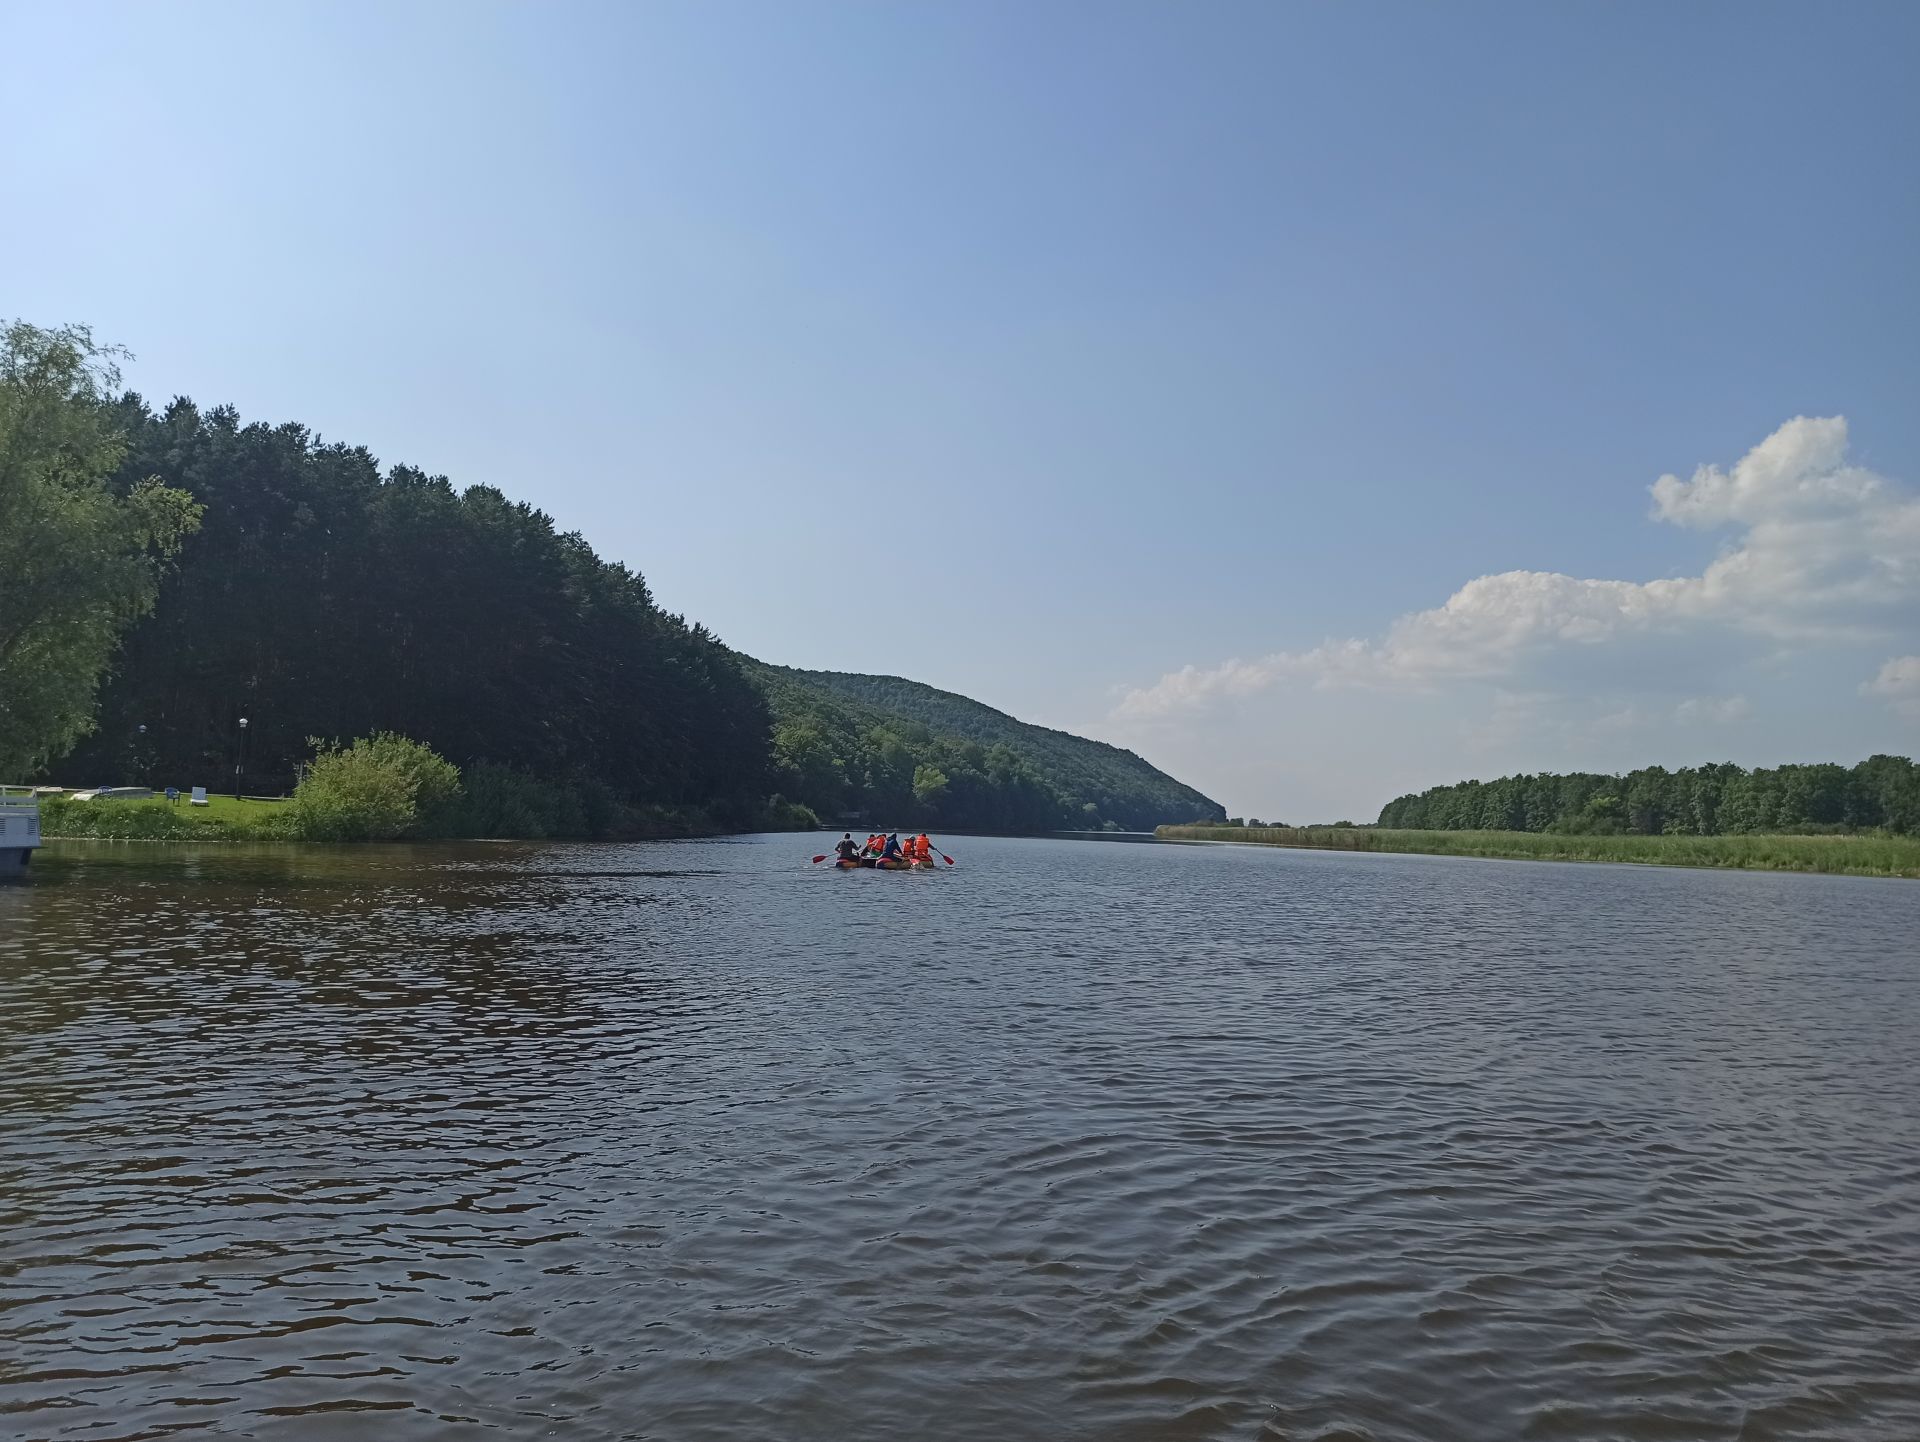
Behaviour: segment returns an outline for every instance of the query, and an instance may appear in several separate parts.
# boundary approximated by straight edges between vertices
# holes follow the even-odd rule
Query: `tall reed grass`
[[[1155,833],[1164,840],[1234,842],[1318,849],[1428,854],[1487,858],[1608,862],[1809,872],[1867,876],[1920,878],[1920,837],[1873,834],[1801,836],[1795,835],[1569,835],[1500,831],[1397,830],[1366,827],[1269,827],[1160,826]]]

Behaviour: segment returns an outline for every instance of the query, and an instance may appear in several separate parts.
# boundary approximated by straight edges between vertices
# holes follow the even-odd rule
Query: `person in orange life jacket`
[[[930,864],[933,852],[929,836],[925,833],[921,833],[912,840],[914,858],[920,862]]]

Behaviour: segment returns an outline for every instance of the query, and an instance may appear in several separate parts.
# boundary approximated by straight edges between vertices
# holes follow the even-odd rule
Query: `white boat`
[[[34,850],[41,845],[40,821],[37,797],[31,791],[0,786],[0,877],[18,875],[26,869]]]

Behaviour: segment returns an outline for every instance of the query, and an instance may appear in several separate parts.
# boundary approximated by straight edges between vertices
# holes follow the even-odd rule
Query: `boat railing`
[[[0,785],[0,873],[17,874],[24,868],[32,851],[41,845],[39,808],[37,795],[29,788]]]

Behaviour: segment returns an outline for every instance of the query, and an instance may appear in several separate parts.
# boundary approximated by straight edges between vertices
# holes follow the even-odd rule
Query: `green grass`
[[[192,807],[184,796],[176,805],[162,799],[77,801],[58,797],[43,798],[40,806],[42,835],[50,839],[77,838],[121,840],[148,840],[241,841],[290,839],[290,814],[285,802],[210,796],[207,807]]]
[[[1875,834],[1803,836],[1788,835],[1662,836],[1632,835],[1565,835],[1499,831],[1394,830],[1365,827],[1244,828],[1203,826],[1160,826],[1156,833],[1161,839],[1245,843],[1318,849],[1428,854],[1486,858],[1605,862],[1809,872],[1867,876],[1920,878],[1920,838]]]
[[[190,841],[277,842],[323,839],[301,834],[293,807],[284,799],[247,798],[239,801],[230,796],[210,796],[207,807],[192,807],[184,797],[175,805],[159,800],[76,801],[59,797],[43,797],[40,806],[42,836],[50,840]],[[532,815],[527,806],[551,794],[550,789],[527,780],[527,794],[517,797],[518,809],[469,818],[452,832],[429,830],[425,839],[485,838],[556,839],[598,835],[621,840],[717,835],[725,832],[703,810],[682,806],[624,806],[611,829],[595,833],[580,819],[567,817],[564,793],[552,815]]]

